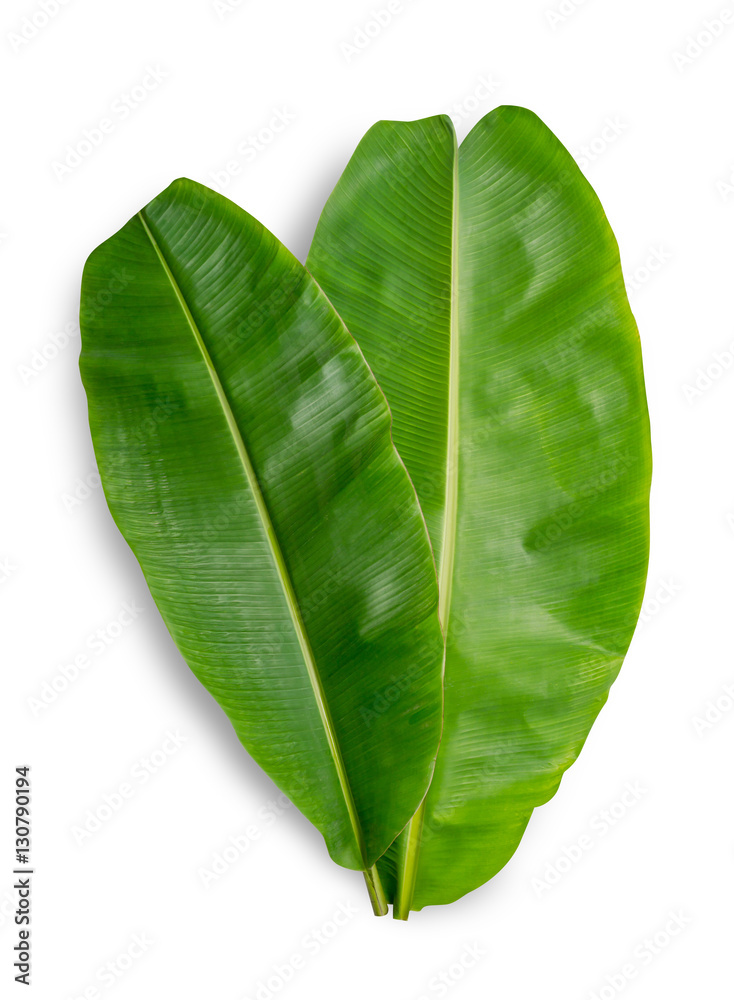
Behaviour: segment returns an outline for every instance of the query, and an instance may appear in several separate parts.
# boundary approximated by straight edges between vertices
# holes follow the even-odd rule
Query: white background
[[[3,644],[0,793],[0,988],[4,996],[28,995],[12,981],[11,850],[13,767],[33,766],[33,997],[51,998],[340,998],[499,997],[503,1000],[731,996],[734,702],[731,630],[734,547],[732,292],[734,253],[734,23],[690,43],[723,8],[690,0],[404,1],[375,36],[368,0],[247,0],[217,9],[210,0],[67,0],[46,23],[33,2],[4,0],[0,30],[3,152],[0,218],[2,467],[0,604]],[[550,804],[537,811],[514,859],[494,881],[450,907],[425,909],[406,924],[372,917],[360,876],[332,865],[319,836],[292,807],[272,822],[263,808],[278,793],[242,750],[222,713],[189,673],[167,635],[131,554],[111,521],[97,482],[78,369],[77,307],[81,271],[87,254],[178,175],[210,183],[231,159],[241,168],[224,190],[304,258],[319,211],[360,137],[375,120],[455,113],[460,136],[499,102],[534,109],[576,155],[603,202],[618,238],[643,345],[654,438],[653,546],[646,611],[622,673],[581,757]],[[251,846],[207,889],[199,872],[249,827]],[[124,781],[135,794],[80,845],[78,829]],[[53,168],[105,117],[115,128],[70,171]],[[289,124],[252,154],[236,151],[280,112]],[[64,684],[60,671],[82,653],[90,664],[41,710],[33,700]],[[114,625],[126,601],[144,608],[125,629]],[[329,936],[339,906],[350,916],[334,935],[315,945],[312,929]],[[147,83],[148,94],[123,117],[121,101]],[[169,730],[186,738],[174,754],[163,754]],[[110,987],[97,973],[110,960],[119,973]],[[138,958],[125,957],[137,933],[147,944]],[[140,762],[166,760],[143,783]],[[682,914],[680,934],[663,930],[672,912]],[[99,628],[108,643],[97,655],[88,643]],[[298,951],[305,967],[290,976],[288,967]],[[653,959],[643,942],[659,933]],[[639,789],[620,806],[627,782]]]

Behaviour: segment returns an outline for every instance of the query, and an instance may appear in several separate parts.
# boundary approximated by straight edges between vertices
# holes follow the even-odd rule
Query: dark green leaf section
[[[377,124],[360,145],[323,212],[307,264],[361,346],[394,411],[394,434],[425,509],[440,572],[442,617],[447,630],[444,737],[425,807],[379,865],[400,916],[429,904],[450,902],[491,878],[512,856],[534,808],[548,800],[577,756],[617,674],[635,627],[646,577],[651,456],[639,337],[625,294],[617,244],[597,198],[570,155],[535,114],[506,106],[483,118],[456,153],[449,119]],[[431,289],[442,294],[449,283],[451,309],[437,308]]]
[[[406,823],[429,784],[440,731],[442,650],[434,563],[414,490],[391,442],[389,410],[355,343],[313,279],[267,230],[227,200],[188,180],[177,181],[92,254],[83,273],[81,371],[89,402],[90,423],[104,488],[113,517],[136,555],[167,626],[191,669],[222,706],[249,752],[323,834],[334,861],[357,870],[370,867]]]

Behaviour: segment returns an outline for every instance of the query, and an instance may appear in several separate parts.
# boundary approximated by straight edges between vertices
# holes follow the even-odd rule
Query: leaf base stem
[[[364,876],[373,911],[376,916],[385,916],[388,912],[388,906],[377,868],[375,865],[369,869],[362,872]]]

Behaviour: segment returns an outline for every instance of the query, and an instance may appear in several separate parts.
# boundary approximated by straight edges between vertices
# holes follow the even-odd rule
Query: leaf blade
[[[455,158],[453,179],[436,171],[432,121],[381,124],[363,140],[326,206],[307,263],[359,342],[394,411],[395,438],[412,475],[412,451],[423,446],[418,432],[412,438],[411,400],[424,393],[450,426],[445,400],[422,365],[397,347],[386,352],[382,326],[395,317],[404,338],[422,338],[399,278],[373,282],[374,319],[355,307],[351,288],[341,277],[376,257],[399,269],[405,244],[396,226],[376,229],[370,218],[411,218],[423,241],[403,267],[407,275],[422,267],[423,253],[438,254],[451,275],[459,324],[458,350],[442,353],[443,385],[459,380],[458,455],[459,499],[451,595],[443,578],[441,602],[449,601],[447,648],[444,734],[418,837],[411,828],[380,863],[383,876],[398,911],[452,901],[493,876],[513,854],[533,809],[553,795],[564,771],[573,762],[621,664],[642,601],[648,549],[647,504],[650,474],[649,431],[637,331],[626,299],[616,243],[596,197],[563,146],[535,116],[523,109],[500,108],[478,123]],[[445,192],[439,227],[433,227],[420,187],[429,172]],[[457,198],[452,220],[459,227],[458,260],[434,236],[444,224],[449,191]],[[428,522],[439,564],[445,545],[440,514]],[[431,338],[452,342],[451,318],[438,313]],[[421,473],[414,477],[421,503],[433,504],[435,498]],[[374,149],[412,149],[412,156],[374,158]],[[446,482],[452,448],[436,477]],[[417,865],[415,894],[410,893],[410,868]],[[358,178],[360,199],[351,196]]]
[[[193,670],[220,702],[249,751],[324,834],[333,857],[350,868],[369,868],[400,828],[397,820],[427,787],[440,726],[440,636],[435,614],[435,573],[414,493],[389,438],[389,411],[353,342],[316,285],[274,237],[232,204],[190,181],[176,182],[89,259],[84,280],[82,372],[90,403],[90,421],[109,508],[140,562],[172,635]],[[391,668],[407,681],[405,697],[367,726],[363,711],[390,680]],[[131,270],[131,288],[100,310],[96,307],[115,266]],[[397,740],[385,733],[390,718],[410,749],[404,762],[398,761]],[[164,394],[177,404],[163,421],[154,419],[155,400]],[[369,755],[385,768],[375,777]],[[385,773],[393,775],[395,788],[385,787]]]

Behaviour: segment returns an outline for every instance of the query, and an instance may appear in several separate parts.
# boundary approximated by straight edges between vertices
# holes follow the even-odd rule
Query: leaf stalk
[[[388,907],[387,902],[376,865],[374,865],[363,872],[373,911],[376,916],[385,916],[388,912]]]

